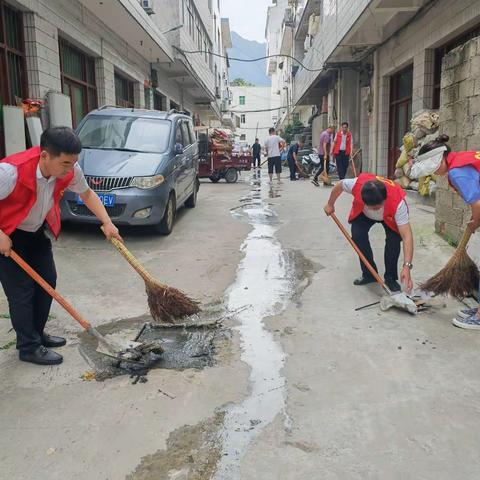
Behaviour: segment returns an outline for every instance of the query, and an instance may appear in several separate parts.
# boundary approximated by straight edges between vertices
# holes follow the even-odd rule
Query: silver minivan
[[[175,111],[165,112],[127,108],[103,107],[89,113],[82,121],[76,130],[83,147],[79,160],[89,185],[100,197],[114,223],[118,225],[152,225],[159,233],[169,234],[172,230],[177,209],[184,205],[190,208],[195,208],[199,188],[198,171],[198,147],[191,118],[183,113]],[[67,191],[62,201],[62,220],[76,222],[97,222],[78,196]]]

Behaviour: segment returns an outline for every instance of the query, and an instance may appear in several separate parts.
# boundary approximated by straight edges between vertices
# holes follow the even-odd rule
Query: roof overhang
[[[173,50],[165,36],[161,33],[156,25],[150,18],[137,0],[80,0],[80,2],[108,27],[113,31],[118,33],[129,46],[150,62],[164,62],[173,60],[174,56]]]

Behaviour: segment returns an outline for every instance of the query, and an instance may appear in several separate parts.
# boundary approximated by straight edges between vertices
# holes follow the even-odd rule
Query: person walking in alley
[[[343,122],[341,125],[341,130],[337,132],[333,144],[332,153],[336,163],[338,174],[341,181],[345,178],[349,165],[349,161],[352,149],[352,136],[350,131],[348,130],[349,126],[348,122]]]
[[[298,151],[304,147],[305,141],[305,137],[300,137],[298,142],[291,145],[288,151],[287,157],[290,173],[290,180],[293,181],[297,180],[296,176],[296,172],[298,159]]]
[[[54,288],[56,283],[56,272],[51,243],[46,234],[48,228],[56,238],[60,232],[60,201],[66,189],[76,192],[88,208],[102,223],[101,229],[108,240],[115,238],[122,240],[117,229],[112,223],[106,210],[98,196],[89,188],[82,171],[77,163],[78,155],[82,149],[80,141],[72,129],[65,127],[48,128],[41,136],[40,146],[4,158],[0,163],[0,280],[8,301],[11,321],[17,337],[16,343],[20,360],[36,364],[47,365],[60,364],[63,357],[49,348],[62,347],[66,342],[64,338],[49,335],[44,330],[49,315],[52,298],[27,275],[9,256],[12,248],[28,263]]]
[[[411,169],[412,178],[417,178],[434,174],[441,176],[447,175],[450,184],[462,198],[471,210],[471,219],[468,225],[474,232],[480,227],[480,151],[466,151],[452,152],[448,144],[449,136],[444,134],[438,137],[433,141],[421,147],[417,158]],[[480,330],[480,307],[459,311],[452,321],[453,325],[463,329]]]
[[[277,176],[277,180],[281,183],[281,174],[282,170],[281,161],[281,152],[282,146],[286,141],[277,135],[274,128],[269,128],[269,137],[265,141],[264,145],[266,152],[268,160],[268,172],[271,183],[273,180],[273,171],[275,170]]]
[[[385,268],[385,283],[392,292],[397,292],[401,290],[398,280],[397,268],[402,242],[404,251],[404,261],[400,278],[407,291],[413,288],[411,273],[413,257],[413,236],[409,221],[408,207],[405,201],[405,192],[401,187],[390,180],[367,173],[362,173],[357,178],[341,180],[333,189],[327,204],[324,208],[326,214],[330,215],[335,212],[335,202],[343,192],[353,195],[353,203],[349,218],[353,239],[367,259],[377,271],[369,238],[369,232],[374,223],[381,223],[386,233],[386,241],[384,254]],[[362,276],[354,281],[354,285],[365,285],[376,281],[364,264],[360,261]]]
[[[320,136],[319,143],[318,152],[320,160],[320,165],[313,177],[312,182],[315,186],[319,187],[318,178],[322,173],[325,169],[326,174],[328,174],[330,167],[330,162],[329,162],[331,151],[331,144],[332,146],[334,127],[330,125],[326,130],[322,132]]]
[[[261,146],[258,137],[257,139],[256,137],[255,142],[252,146],[253,166],[255,168],[260,168],[261,162]]]

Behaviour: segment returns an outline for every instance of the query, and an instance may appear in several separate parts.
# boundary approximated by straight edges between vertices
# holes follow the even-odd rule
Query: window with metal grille
[[[73,127],[76,127],[85,115],[90,111],[97,108],[97,94],[95,72],[95,59],[89,56],[77,48],[61,38],[59,42],[62,92],[70,97]]]
[[[243,114],[241,116],[241,123],[244,124],[246,123],[246,116],[247,115]]]
[[[115,85],[116,105],[120,107],[133,108],[134,106],[134,82],[131,81],[115,73]]]
[[[0,159],[5,156],[4,143],[3,105],[16,105],[18,100],[24,99],[27,94],[25,59],[22,13],[8,6],[1,0],[0,1]]]

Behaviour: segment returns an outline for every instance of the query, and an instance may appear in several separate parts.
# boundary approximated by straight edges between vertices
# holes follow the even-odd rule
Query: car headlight
[[[163,175],[153,175],[155,176],[136,177],[135,176],[131,184],[132,187],[136,187],[142,189],[149,189],[154,188],[158,186],[163,183],[165,179],[164,179]]]

